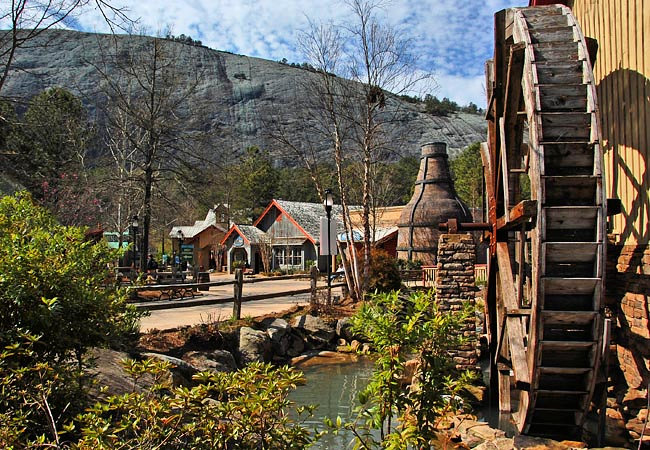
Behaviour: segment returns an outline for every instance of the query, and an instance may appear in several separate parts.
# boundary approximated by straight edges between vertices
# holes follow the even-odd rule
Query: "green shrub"
[[[31,348],[39,339],[26,336],[24,341],[0,353],[0,437],[1,448],[32,448],[41,447],[91,449],[101,448],[150,449],[154,448],[177,449],[258,449],[293,449],[304,448],[316,439],[302,423],[312,415],[314,407],[297,407],[288,400],[288,393],[304,380],[302,373],[288,367],[274,368],[268,364],[254,363],[235,373],[202,372],[194,376],[196,387],[172,387],[169,372],[171,364],[164,362],[125,360],[122,364],[133,381],[133,392],[100,400],[73,419],[63,421],[59,415],[60,411],[50,409],[52,399],[67,389],[67,372],[48,363],[42,363],[33,359],[35,354]],[[149,388],[135,391],[137,380],[144,377],[150,380]],[[35,435],[32,431],[37,428],[45,431]],[[288,415],[288,409],[295,409],[296,414]]]
[[[423,264],[421,260],[410,260],[398,259],[397,264],[400,270],[419,270],[422,268]]]
[[[231,268],[234,270],[239,268],[243,268],[242,269],[246,267],[246,262],[242,260],[236,260],[238,261],[233,261],[231,264]]]
[[[75,364],[70,364],[60,361],[44,361],[34,348],[42,344],[36,336],[18,333],[17,342],[6,346],[0,354],[0,448],[29,448],[38,446],[39,442],[59,443],[59,426],[70,420],[77,414],[83,411],[85,395],[82,386],[79,382],[80,375]]]
[[[441,312],[432,292],[416,292],[406,295],[394,292],[372,295],[352,318],[353,330],[365,339],[376,353],[375,369],[368,387],[358,395],[360,400],[359,418],[351,423],[337,425],[328,423],[334,430],[343,427],[353,430],[358,440],[358,448],[431,448],[436,432],[435,426],[438,418],[456,406],[445,398],[455,398],[474,377],[471,373],[457,371],[449,355],[449,350],[458,348],[465,341],[460,331],[465,321],[472,317],[472,310]],[[406,358],[416,358],[419,366],[412,382],[417,387],[413,389],[405,386]],[[380,430],[380,441],[372,430]]]
[[[118,343],[138,332],[140,316],[125,303],[124,294],[113,286],[105,286],[105,280],[109,279],[108,265],[116,259],[117,253],[109,249],[104,242],[96,244],[85,239],[83,228],[62,226],[46,210],[35,205],[28,194],[20,193],[15,196],[0,198],[0,344],[6,345],[19,341],[18,331],[41,337],[33,350],[46,359],[64,359],[73,355],[81,363],[81,357],[87,348]]]
[[[369,292],[388,292],[399,289],[401,285],[401,279],[396,259],[392,257],[386,252],[382,250],[372,249],[372,262],[370,268],[370,276],[368,286]]]
[[[97,244],[87,241],[82,228],[62,226],[44,209],[35,205],[28,194],[21,193],[0,199],[0,348],[5,350],[0,367],[0,381],[3,387],[0,397],[1,424],[0,439],[28,442],[45,435],[56,441],[56,425],[69,419],[85,407],[87,382],[82,372],[84,354],[90,346],[121,346],[138,335],[140,314],[126,304],[123,293],[113,285],[104,285],[109,278],[108,264],[116,259],[117,253],[108,249],[104,242]]]
[[[154,382],[148,391],[111,397],[91,408],[77,419],[74,427],[83,433],[77,445],[81,449],[108,448],[157,448],[162,445],[168,449],[223,449],[238,448],[294,449],[306,447],[314,439],[301,422],[312,415],[313,407],[296,408],[298,420],[293,420],[286,411],[294,406],[288,399],[288,393],[304,380],[302,373],[288,367],[274,368],[268,364],[254,363],[235,373],[203,372],[193,376],[198,385],[190,389],[184,387],[172,388],[166,381],[169,364],[146,360],[141,362],[125,361],[126,369],[134,380],[146,374],[154,375]]]

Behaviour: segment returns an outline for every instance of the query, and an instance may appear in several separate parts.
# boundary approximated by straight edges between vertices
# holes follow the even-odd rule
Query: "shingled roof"
[[[324,206],[319,203],[298,202],[281,200],[275,200],[278,206],[302,227],[305,232],[317,243],[320,237],[320,218],[325,216]],[[341,218],[341,207],[338,205],[334,205],[332,211],[332,224],[336,223],[339,230],[343,230],[343,224]]]
[[[178,238],[178,231],[181,231],[184,239],[189,239],[193,238],[208,228],[212,226],[222,231],[226,231],[218,224],[215,211],[217,207],[216,205],[213,209],[209,209],[204,220],[200,221],[195,221],[194,225],[186,226],[174,226],[168,235],[172,238]]]
[[[237,225],[237,231],[238,229],[242,235],[252,244],[259,243],[265,241],[267,236],[265,232],[254,226],[250,225]]]

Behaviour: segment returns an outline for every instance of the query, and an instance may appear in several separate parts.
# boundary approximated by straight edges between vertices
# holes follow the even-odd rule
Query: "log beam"
[[[508,214],[497,219],[496,223],[498,231],[507,231],[519,227],[524,224],[532,218],[537,216],[537,200],[523,200],[513,207]]]
[[[513,373],[517,389],[526,390],[530,389],[530,377],[524,343],[525,335],[520,316],[510,315],[506,317],[506,330]],[[498,272],[500,279],[501,293],[506,311],[511,310],[518,310],[517,298],[507,242],[497,242],[497,252]]]

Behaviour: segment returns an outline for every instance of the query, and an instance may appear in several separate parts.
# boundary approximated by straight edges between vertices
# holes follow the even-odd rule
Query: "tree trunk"
[[[151,219],[151,202],[153,179],[153,169],[149,166],[145,171],[145,186],[143,206],[144,212],[143,228],[140,249],[140,270],[146,270],[147,255],[149,247],[149,235]]]

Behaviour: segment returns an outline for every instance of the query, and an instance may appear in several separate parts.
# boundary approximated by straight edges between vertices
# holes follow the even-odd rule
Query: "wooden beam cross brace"
[[[513,207],[508,214],[497,219],[497,229],[505,231],[517,228],[524,224],[537,215],[537,200],[523,200]]]

